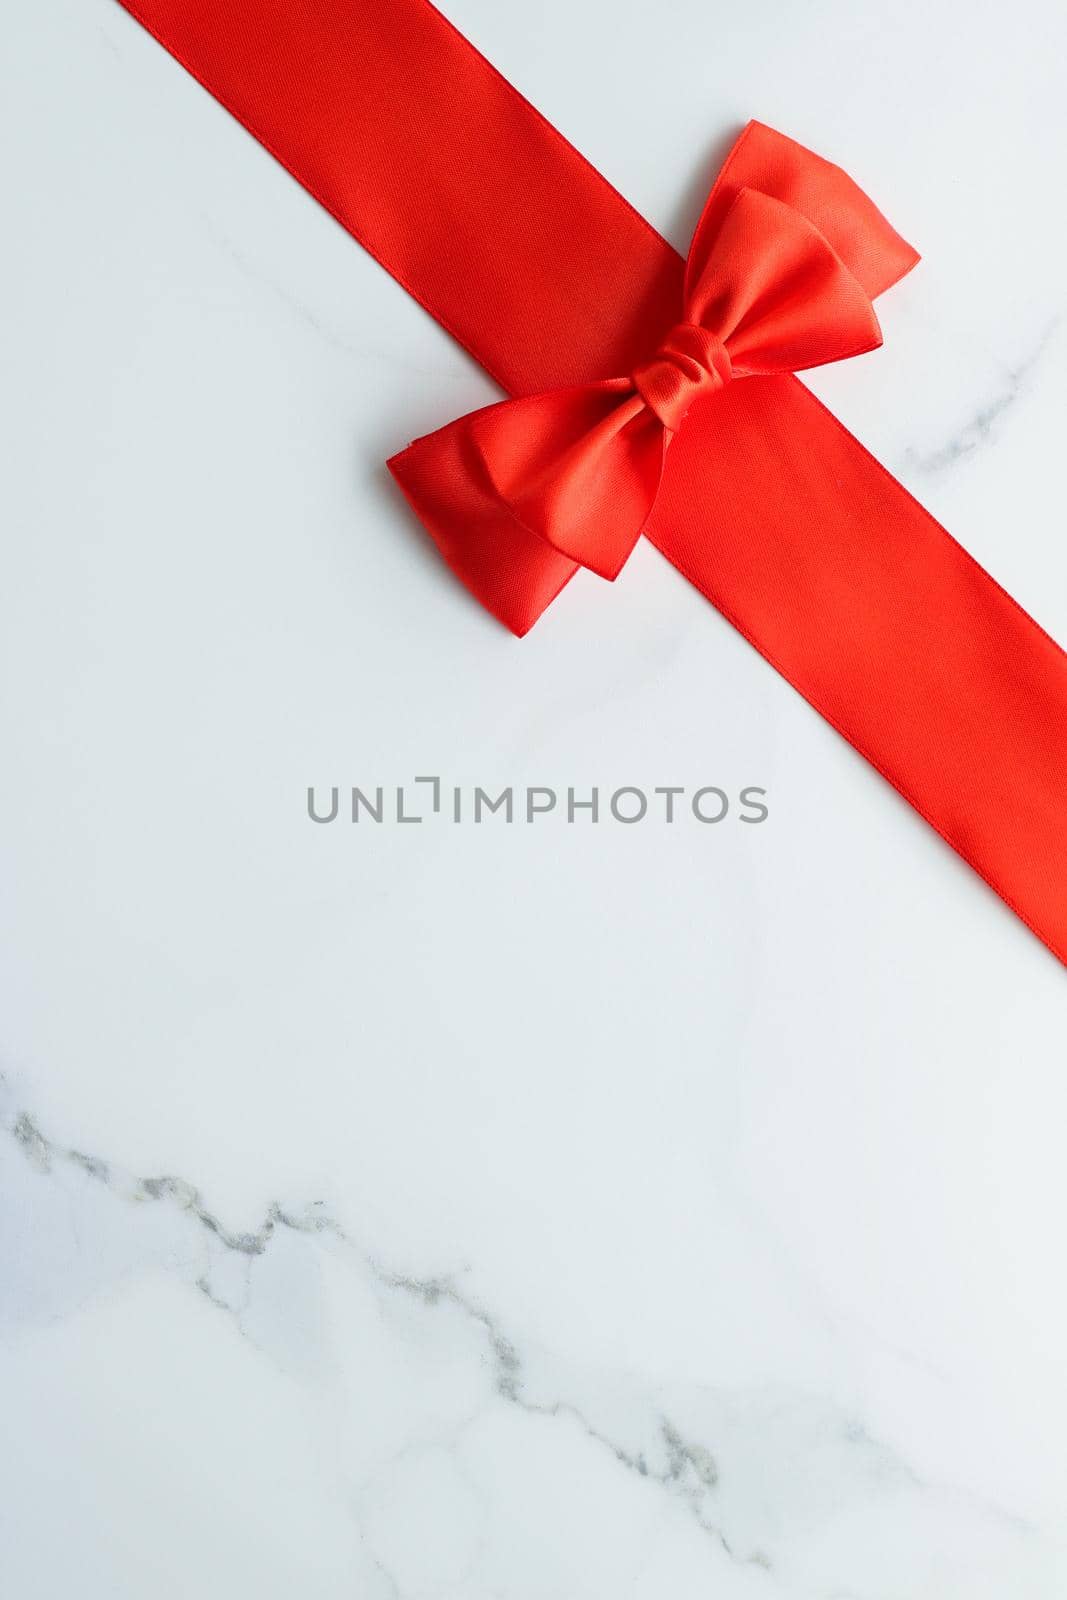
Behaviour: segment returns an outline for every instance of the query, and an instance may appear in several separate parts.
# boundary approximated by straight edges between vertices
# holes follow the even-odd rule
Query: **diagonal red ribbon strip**
[[[871,762],[1067,964],[1067,656],[793,377],[779,375],[730,384],[677,435],[646,534],[823,716]],[[128,8],[513,395],[587,383],[639,368],[677,318],[684,290],[682,261],[596,171],[424,0],[121,0]],[[885,223],[877,250],[850,234],[848,266],[872,296],[907,269],[913,258]],[[521,561],[506,577],[515,604],[543,609],[575,568],[563,555],[558,566],[538,574],[536,595]],[[407,492],[417,491],[423,515],[445,491],[437,478],[422,482],[416,471]],[[786,173],[764,170],[755,186],[773,195]],[[473,516],[465,545],[493,537]],[[895,239],[901,253],[888,275],[880,259]],[[756,157],[749,140],[738,144],[734,162]],[[836,219],[814,216],[829,238]]]
[[[415,508],[420,510],[420,484],[437,484],[422,518],[472,591],[517,634],[524,634],[540,614],[536,602],[511,609],[500,601],[514,595],[516,568],[525,576],[528,599],[540,600],[543,568],[555,572],[560,554],[608,579],[615,579],[639,538],[657,497],[672,440],[686,420],[737,378],[799,371],[868,351],[882,342],[870,296],[845,259],[851,252],[881,280],[915,258],[849,178],[785,137],[754,123],[741,138],[713,198],[729,192],[729,204],[709,204],[693,238],[679,320],[634,373],[504,401],[480,410],[422,439],[388,464]],[[804,211],[805,204],[823,219],[844,255]],[[765,190],[740,181],[742,172],[769,186]],[[473,521],[486,530],[472,541],[467,533]]]

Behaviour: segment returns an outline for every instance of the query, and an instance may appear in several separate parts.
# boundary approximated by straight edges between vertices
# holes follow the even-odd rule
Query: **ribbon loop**
[[[661,345],[652,360],[634,371],[632,381],[645,403],[670,433],[677,432],[691,405],[702,396],[712,394],[731,379],[732,364],[726,345],[717,334],[697,324],[685,322],[676,325]]]
[[[812,218],[773,194],[742,184],[717,205],[717,184],[694,235],[679,317],[651,357],[623,377],[605,374],[599,381],[528,395],[490,407],[416,442],[388,465],[449,561],[484,603],[501,615],[497,563],[487,577],[480,549],[474,562],[460,559],[470,528],[485,518],[484,486],[494,495],[500,547],[541,539],[559,555],[611,581],[617,576],[645,527],[660,491],[666,453],[696,401],[720,393],[734,378],[793,372],[863,353],[882,341],[868,291]],[[452,526],[442,524],[442,486],[454,503]],[[477,466],[456,474],[456,456]],[[437,487],[427,498],[437,457]],[[524,613],[519,632],[530,624]]]

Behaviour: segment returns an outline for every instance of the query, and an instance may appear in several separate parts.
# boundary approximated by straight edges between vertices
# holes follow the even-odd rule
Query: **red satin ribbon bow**
[[[755,122],[730,152],[696,232],[688,264],[426,0],[121,0],[166,46],[457,339],[512,398],[417,441],[389,465],[451,567],[490,611],[521,635],[582,566],[613,577],[643,534],[998,892],[1067,965],[1067,656],[791,373],[873,347],[879,338],[871,302],[915,265],[916,254],[842,170]]]
[[[724,193],[716,185],[696,229],[686,264],[681,319],[631,375],[540,393],[488,406],[420,440],[388,463],[411,502],[469,588],[519,634],[536,618],[501,606],[497,564],[486,567],[464,533],[483,517],[486,492],[497,500],[501,537],[522,530],[539,538],[572,562],[613,581],[641,534],[658,492],[669,445],[692,407],[706,405],[731,379],[796,372],[864,353],[882,344],[880,328],[869,295],[823,233],[795,206],[750,187],[739,187],[723,208]],[[879,225],[870,229],[874,242],[887,225],[846,175],[773,131],[756,124],[747,130],[803,168],[813,193],[833,205],[833,190],[844,189],[851,213],[871,212]]]
[[[845,171],[755,120],[739,136],[712,189],[675,287],[658,291],[656,313],[636,341],[629,325],[612,335],[605,311],[583,294],[583,307],[611,361],[623,353],[631,371],[624,378],[593,369],[590,381],[518,397],[484,409],[416,441],[387,464],[452,569],[488,610],[521,637],[581,566],[613,580],[663,499],[706,504],[709,478],[719,480],[737,512],[737,485],[723,482],[721,455],[734,449],[736,406],[723,407],[733,378],[775,378],[870,350],[882,342],[871,300],[910,270],[919,258]],[[781,391],[766,404],[783,415],[792,397]],[[753,480],[745,489],[746,499],[759,499],[761,486]],[[667,449],[682,429],[686,448]],[[544,282],[551,263],[541,262],[537,279]]]

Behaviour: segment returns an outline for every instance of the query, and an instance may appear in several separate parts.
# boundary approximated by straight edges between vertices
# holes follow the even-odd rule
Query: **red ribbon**
[[[418,442],[390,464],[455,571],[517,632],[530,625],[579,566],[615,573],[641,530],[913,805],[1067,963],[1067,656],[788,372],[877,343],[871,300],[909,269],[916,257],[843,172],[755,123],[742,135],[714,188],[685,272],[680,258],[425,0],[121,0],[519,401],[491,408]]]
[[[906,272],[918,259],[846,174],[769,128],[752,122],[734,147],[694,233],[675,325],[630,375],[524,397],[486,408],[417,442],[389,462],[390,469],[457,574],[486,606],[521,636],[578,565],[614,580],[640,536],[660,490],[668,446],[694,407],[704,408],[734,378],[793,373],[871,350],[882,342],[870,296]],[[715,428],[715,411],[707,411],[707,427]]]

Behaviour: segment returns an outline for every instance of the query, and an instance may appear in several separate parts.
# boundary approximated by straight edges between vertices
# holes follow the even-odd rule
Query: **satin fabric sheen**
[[[676,433],[645,535],[988,882],[1067,965],[1067,656],[796,379],[782,374],[728,383]],[[121,0],[126,6],[514,397],[631,374],[653,354],[684,303],[684,262],[617,192],[424,0]],[[906,270],[915,257],[891,232],[874,243],[831,203],[792,191],[792,202],[829,240],[872,299]],[[577,569],[565,554],[543,564],[544,541],[532,532],[500,578],[503,605],[538,615]],[[430,482],[410,474],[406,491],[447,513],[451,487],[435,471]],[[775,165],[744,182],[772,196],[805,179]],[[482,541],[485,562],[494,561],[492,526],[474,510],[461,559]],[[757,126],[735,149],[734,163],[759,154]],[[473,463],[456,460],[467,486]]]
[[[872,300],[831,243],[795,205],[759,189],[733,184],[726,205],[709,205],[693,236],[678,321],[633,373],[593,384],[554,390],[485,408],[419,441],[388,464],[414,507],[419,509],[419,485],[434,477],[453,494],[447,517],[439,490],[421,515],[472,592],[520,636],[537,618],[528,607],[511,614],[496,604],[500,575],[511,563],[537,559],[522,534],[533,533],[555,552],[608,579],[615,579],[640,535],[659,490],[669,445],[695,408],[709,405],[727,383],[751,376],[792,373],[869,351],[882,343]],[[754,123],[740,140],[751,167],[758,146],[762,171],[773,172],[780,152],[783,164],[811,177],[811,192],[824,200],[821,211],[870,217],[874,241],[885,231],[884,221],[850,180],[784,137]],[[464,565],[468,526],[486,519],[488,536],[476,540]],[[885,254],[893,264],[908,248],[894,238]],[[731,157],[726,170],[737,175],[746,163]],[[488,519],[487,496],[498,501],[495,519]],[[517,530],[521,538],[517,555],[509,552]],[[455,468],[469,462],[466,480]]]

